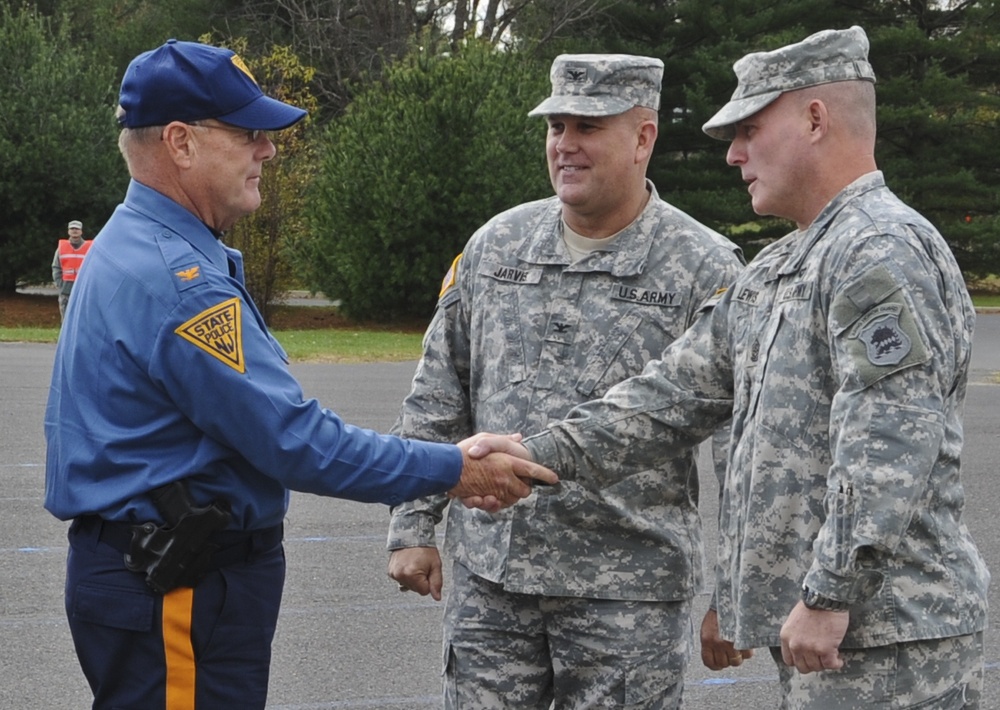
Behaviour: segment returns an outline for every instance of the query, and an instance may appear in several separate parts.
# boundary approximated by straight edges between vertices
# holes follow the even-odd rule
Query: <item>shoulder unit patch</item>
[[[241,373],[245,373],[245,365],[242,342],[241,319],[241,302],[239,298],[232,298],[205,310],[181,325],[175,331],[179,336]]]
[[[881,313],[876,317],[866,321],[858,336],[865,345],[868,359],[872,365],[881,366],[895,365],[902,361],[909,353],[912,348],[912,341],[900,325],[897,313]]]
[[[459,263],[464,253],[460,253],[453,261],[442,282],[439,294],[439,298],[441,297],[456,284],[457,278],[457,272]]]

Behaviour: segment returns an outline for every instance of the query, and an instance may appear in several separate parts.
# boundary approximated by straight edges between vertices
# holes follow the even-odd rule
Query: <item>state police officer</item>
[[[233,52],[196,43],[172,41],[131,61],[119,94],[120,147],[132,176],[125,199],[93,243],[60,335],[45,418],[47,453],[45,507],[60,519],[71,520],[65,603],[77,654],[94,694],[94,708],[264,708],[271,650],[284,578],[282,527],[290,489],[390,505],[422,495],[447,492],[493,508],[528,495],[530,488],[518,475],[556,481],[552,473],[499,459],[482,468],[468,462],[459,446],[406,441],[349,426],[314,400],[306,400],[288,369],[284,351],[267,330],[244,285],[241,255],[219,240],[238,218],[258,208],[263,164],[276,154],[266,131],[284,129],[303,119],[306,112],[264,95],[246,65]]]

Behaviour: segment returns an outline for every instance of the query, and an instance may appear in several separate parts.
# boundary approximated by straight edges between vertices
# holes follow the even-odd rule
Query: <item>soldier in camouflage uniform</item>
[[[962,420],[974,323],[973,307],[949,247],[933,226],[889,191],[875,163],[875,76],[867,59],[868,41],[861,27],[825,32],[772,52],[750,54],[734,65],[740,83],[731,101],[703,127],[710,136],[731,140],[727,161],[740,168],[756,213],[791,219],[798,229],[762,250],[721,301],[640,375],[611,389],[602,400],[583,405],[522,446],[497,438],[475,447],[517,449],[560,472],[562,484],[598,488],[609,484],[608,472],[643,470],[663,461],[665,448],[692,445],[732,415],[730,462],[722,492],[716,599],[702,626],[703,661],[716,670],[738,662],[755,647],[770,647],[779,668],[784,708],[978,708],[981,696],[989,573],[963,521],[964,493],[960,475]]]
[[[395,433],[425,439],[451,442],[481,431],[510,432],[538,429],[641,369],[706,310],[719,289],[731,284],[743,262],[734,244],[663,201],[644,174],[656,138],[662,63],[657,59],[618,55],[562,55],[551,66],[552,95],[530,113],[548,119],[546,151],[555,196],[518,206],[497,216],[476,232],[446,278],[411,390],[402,407]],[[494,516],[451,504],[448,513],[446,551],[455,564],[445,614],[445,707],[538,709],[627,707],[639,709],[678,708],[693,641],[689,602],[702,583],[702,549],[694,446],[682,444],[649,468],[624,472],[609,470],[602,485],[541,487],[523,504]],[[448,502],[444,495],[395,507],[389,532],[390,574],[405,589],[440,598],[443,576],[434,532]]]

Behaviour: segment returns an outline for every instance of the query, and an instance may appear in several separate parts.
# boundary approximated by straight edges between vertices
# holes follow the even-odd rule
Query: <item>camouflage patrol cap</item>
[[[733,67],[738,79],[738,86],[729,102],[703,125],[703,131],[710,136],[722,140],[731,140],[734,134],[734,124],[758,112],[774,101],[784,92],[827,83],[857,80],[875,82],[874,72],[867,59],[869,42],[863,29],[857,25],[845,30],[827,30],[816,33],[797,43],[768,52],[751,53],[738,60]]]
[[[530,112],[529,116],[560,114],[595,117],[617,115],[639,105],[658,111],[663,70],[663,61],[649,57],[615,54],[566,54],[555,57],[550,72],[552,94]]]

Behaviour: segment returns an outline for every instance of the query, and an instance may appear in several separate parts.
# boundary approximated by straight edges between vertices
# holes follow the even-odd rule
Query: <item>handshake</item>
[[[479,508],[492,513],[509,506],[531,494],[533,481],[549,485],[558,484],[558,477],[554,472],[532,461],[529,452],[520,443],[520,434],[505,436],[482,433],[464,440],[458,444],[463,454],[463,466],[460,479],[457,485],[447,492],[450,497],[460,499],[467,508]]]

